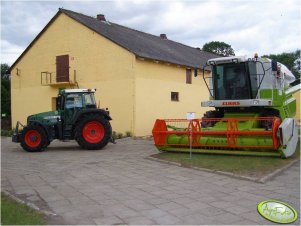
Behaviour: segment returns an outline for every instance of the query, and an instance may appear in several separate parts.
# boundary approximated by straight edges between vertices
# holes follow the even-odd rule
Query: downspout
[[[136,58],[135,54],[132,54],[132,72],[133,80],[132,85],[133,83],[133,88],[132,92],[133,92],[132,96],[133,100],[133,112],[132,119],[131,132],[133,137],[136,136],[136,77],[135,64]]]

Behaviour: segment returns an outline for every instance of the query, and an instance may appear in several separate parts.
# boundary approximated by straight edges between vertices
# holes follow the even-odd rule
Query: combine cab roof
[[[236,63],[245,62],[249,60],[244,56],[231,56],[229,57],[222,57],[210,59],[207,61],[207,65],[223,64],[228,63],[234,63],[234,62]]]

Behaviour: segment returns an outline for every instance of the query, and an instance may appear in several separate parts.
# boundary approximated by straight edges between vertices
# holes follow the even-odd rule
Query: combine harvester
[[[291,95],[301,89],[299,84],[291,88],[289,84],[295,81],[294,75],[282,64],[266,58],[259,58],[256,53],[254,58],[236,57],[226,57],[210,59],[204,67],[204,72],[207,67],[211,67],[211,71],[210,75],[203,73],[203,77],[210,94],[210,100],[201,103],[202,107],[213,107],[216,109],[205,113],[203,118],[190,120],[182,119],[157,119],[152,131],[155,144],[159,151],[189,152],[191,147],[193,153],[206,153],[252,155],[269,156],[280,156],[284,158],[292,156],[295,152],[298,141],[298,129],[296,121],[294,118],[296,111],[296,99]]]

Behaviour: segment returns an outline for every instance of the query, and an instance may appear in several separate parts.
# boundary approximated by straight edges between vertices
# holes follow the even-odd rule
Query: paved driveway
[[[18,144],[11,143],[10,138],[2,138],[1,167],[2,189],[31,202],[43,209],[56,213],[63,220],[58,224],[217,224],[273,224],[259,216],[256,209],[258,202],[269,199],[276,199],[293,205],[300,214],[300,170],[299,162],[271,181],[263,184],[231,178],[226,176],[170,165],[145,159],[149,155],[157,153],[151,141],[126,139],[120,140],[116,145],[110,144],[103,150],[97,151],[80,150],[75,142],[54,142],[45,152],[37,153],[28,153],[22,150]]]

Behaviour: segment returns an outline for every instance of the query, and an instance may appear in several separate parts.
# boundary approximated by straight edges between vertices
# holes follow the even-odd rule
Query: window
[[[66,105],[65,103],[66,109],[77,108],[82,108],[83,106],[82,100],[82,96],[80,94],[76,94],[77,93],[73,94],[69,94],[66,99]]]
[[[192,84],[192,73],[191,69],[186,69],[186,84]]]
[[[237,64],[233,63],[231,64],[225,64],[217,65],[213,67],[213,77],[215,81],[215,100],[230,100],[251,99],[251,95],[249,92],[249,87],[248,82],[246,78],[246,69],[244,63]]]
[[[250,75],[251,88],[252,92],[252,97],[254,100],[257,96],[258,90],[258,88],[260,81],[258,81],[258,77],[259,77],[259,79],[261,74],[258,74],[257,69],[257,62],[250,61],[249,63],[248,61],[248,67]],[[262,73],[262,76],[263,76],[264,73]]]
[[[179,92],[171,92],[171,101],[179,101]]]
[[[93,94],[89,93],[84,93],[83,95],[85,102],[86,107],[88,105],[96,105],[95,99]]]
[[[57,98],[56,97],[52,97],[51,100],[52,111],[58,110],[56,108],[56,104]]]

